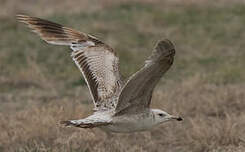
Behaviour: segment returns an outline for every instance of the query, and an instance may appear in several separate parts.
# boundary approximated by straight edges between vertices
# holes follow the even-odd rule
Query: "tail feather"
[[[73,126],[75,124],[70,122],[72,121],[66,120],[68,121],[61,121],[60,124],[66,126]]]

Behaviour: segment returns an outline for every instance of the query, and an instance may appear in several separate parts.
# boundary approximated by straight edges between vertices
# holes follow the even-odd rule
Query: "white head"
[[[155,119],[155,123],[158,124],[171,120],[175,120],[180,121],[184,120],[182,118],[178,116],[174,116],[169,114],[166,112],[159,109],[151,109],[151,110],[153,114],[153,119]]]

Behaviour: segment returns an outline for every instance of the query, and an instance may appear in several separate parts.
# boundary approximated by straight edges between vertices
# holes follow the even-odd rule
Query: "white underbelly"
[[[125,119],[116,119],[118,120],[114,123],[110,125],[101,127],[101,129],[102,129],[109,132],[126,133],[141,131],[143,131],[151,129],[153,126],[153,124],[152,119],[148,118],[144,119],[129,119],[131,120]]]

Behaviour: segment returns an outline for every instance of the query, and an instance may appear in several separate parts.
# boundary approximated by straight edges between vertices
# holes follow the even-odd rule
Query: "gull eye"
[[[164,116],[162,113],[157,114],[161,117]]]

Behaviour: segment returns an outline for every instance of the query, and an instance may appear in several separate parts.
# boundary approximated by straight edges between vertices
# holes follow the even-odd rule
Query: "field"
[[[210,0],[176,0],[172,1],[148,0],[125,0],[77,1],[54,0],[50,2],[46,0],[41,1],[21,0],[1,0],[0,6],[0,152],[58,152],[67,151],[92,152],[96,151],[101,152],[113,151],[118,152],[149,152],[237,152],[245,152],[245,52],[243,48],[245,48],[245,4],[243,0],[230,1],[226,0],[221,0],[214,2]],[[87,130],[74,128],[65,128],[58,125],[59,120],[82,118],[92,113],[93,106],[88,90],[80,72],[72,61],[68,47],[48,45],[37,36],[29,31],[23,24],[17,23],[15,16],[17,12],[48,19],[84,32],[92,34],[108,44],[115,49],[120,58],[120,67],[124,76],[128,77],[144,65],[144,61],[150,54],[156,42],[160,39],[167,38],[174,42],[176,49],[176,55],[174,63],[170,70],[164,75],[153,94],[152,107],[163,109],[170,113],[184,116],[184,122],[170,122],[161,125],[150,131],[130,134],[113,134],[111,138],[99,129],[91,129]]]

